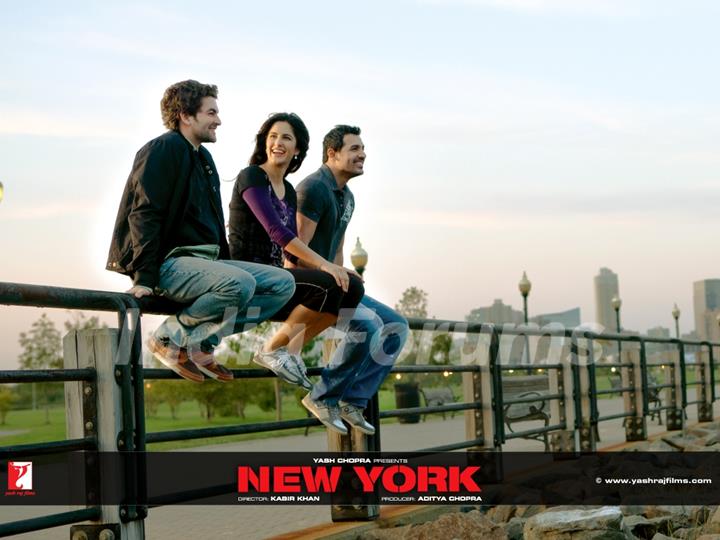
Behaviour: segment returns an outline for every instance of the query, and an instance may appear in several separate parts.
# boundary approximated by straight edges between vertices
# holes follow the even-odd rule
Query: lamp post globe
[[[368,261],[368,253],[364,250],[358,236],[356,244],[350,256],[351,262],[356,271],[362,276]]]

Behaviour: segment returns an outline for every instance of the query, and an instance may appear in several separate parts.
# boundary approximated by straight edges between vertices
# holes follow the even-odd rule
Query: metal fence
[[[328,437],[329,450],[377,451],[381,449],[380,419],[459,411],[465,412],[465,439],[415,451],[443,451],[462,450],[499,451],[506,441],[517,438],[544,438],[547,448],[557,452],[595,451],[598,422],[624,417],[627,441],[647,439],[647,416],[666,411],[667,429],[682,429],[687,405],[697,404],[699,421],[712,421],[712,404],[716,399],[714,350],[720,343],[598,333],[583,329],[514,327],[419,319],[410,319],[410,329],[475,337],[470,352],[464,352],[459,362],[448,365],[396,365],[391,373],[461,373],[463,401],[380,411],[376,395],[365,412],[378,431],[371,437],[352,430],[348,436],[332,435]],[[74,332],[64,338],[65,370],[0,371],[0,384],[65,381],[68,428],[68,440],[0,447],[0,457],[5,458],[74,451],[144,452],[148,443],[175,441],[284,430],[319,425],[314,418],[146,433],[145,423],[144,380],[179,378],[169,370],[142,367],[141,314],[176,312],[180,307],[157,298],[137,300],[127,294],[7,283],[0,283],[0,304],[113,312],[117,314],[118,329]],[[115,531],[124,538],[144,538],[143,521],[154,501],[143,507],[127,503],[112,508],[89,499],[87,509],[0,524],[0,537],[86,521],[94,522],[82,528],[83,538],[99,538],[103,530]],[[531,364],[504,362],[500,354],[501,340],[513,340],[518,336],[535,337],[556,340],[555,354]],[[130,502],[146,491],[142,459],[125,470],[124,486]],[[371,519],[378,516],[378,505],[358,507],[331,507],[332,520]],[[535,418],[547,406],[545,426],[513,431],[508,416],[511,408],[529,413],[526,418]],[[594,342],[623,342],[622,357],[618,362],[596,364]],[[598,411],[598,395],[620,394],[625,400],[624,413],[601,417]],[[597,370],[620,369],[621,385],[605,391],[597,389]],[[647,364],[646,344],[660,343],[673,348],[665,362]],[[235,379],[274,377],[270,371],[258,369],[233,369]],[[175,503],[216,494],[227,485],[174,496]],[[688,382],[685,347],[696,347],[695,380]],[[647,370],[664,365],[668,368],[665,382],[651,381]],[[651,392],[666,392],[665,405],[649,406]],[[520,390],[542,384],[543,391],[518,392],[516,384],[510,394],[511,383],[519,382]],[[688,402],[687,386],[696,386],[698,399]],[[512,373],[516,370],[529,375],[522,379]],[[311,368],[308,375],[318,375],[321,368]]]

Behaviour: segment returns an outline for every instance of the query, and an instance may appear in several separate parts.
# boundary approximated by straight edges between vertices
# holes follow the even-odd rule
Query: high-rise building
[[[619,294],[619,286],[618,275],[607,268],[601,268],[598,275],[594,277],[595,298],[596,310],[596,322],[605,327],[606,331],[611,332],[616,332],[616,316],[611,302],[613,297]]]
[[[718,336],[718,332],[716,316],[720,311],[720,279],[707,279],[705,280],[697,281],[693,283],[694,316],[695,320],[695,330],[701,340],[708,340]]]
[[[512,309],[512,306],[504,304],[501,299],[495,299],[492,305],[488,307],[478,308],[471,311],[466,318],[466,321],[480,323],[490,323],[500,325],[507,323],[522,324],[524,320],[524,316],[522,311]]]
[[[577,307],[566,311],[556,313],[542,314],[530,318],[530,322],[537,324],[540,328],[553,323],[562,325],[566,328],[574,328],[581,325],[581,316],[580,308]]]

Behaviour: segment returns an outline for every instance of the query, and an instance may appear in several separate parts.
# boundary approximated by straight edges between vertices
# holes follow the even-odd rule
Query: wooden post
[[[373,450],[379,451],[379,418],[377,422],[375,435],[369,436],[351,427],[347,435],[342,435],[327,429],[328,452],[346,453],[353,452],[367,452]],[[377,496],[374,492],[369,494],[359,494],[356,501],[351,505],[331,504],[331,517],[333,522],[352,521],[366,521],[378,519],[380,512],[380,508]],[[337,340],[328,339],[323,342],[323,358],[325,365],[329,364],[331,358],[337,346]],[[375,403],[370,409],[374,409],[378,405]]]
[[[67,411],[66,424],[68,438],[96,437],[99,452],[118,452],[118,437],[122,429],[123,414],[132,415],[132,411],[123,411],[120,390],[115,378],[115,367],[113,363],[118,348],[118,333],[116,329],[91,330],[71,331],[63,338],[64,367],[68,369],[91,368],[96,369],[96,382],[65,382],[65,391]],[[71,528],[71,539],[85,539],[89,540],[104,539],[141,540],[145,538],[143,520],[122,522],[120,506],[115,505],[101,505],[101,519],[89,525],[76,525]],[[115,484],[123,482],[125,478],[104,478],[97,476],[97,489],[103,484]],[[88,462],[87,475],[92,477],[97,465],[97,456],[93,462]],[[89,506],[94,506],[91,495],[98,496],[102,491],[88,492]]]
[[[701,347],[696,353],[696,362],[695,367],[697,380],[701,383],[697,388],[697,395],[696,399],[699,401],[697,405],[698,415],[699,422],[713,422],[712,394],[710,385],[711,377],[710,356],[711,348],[708,344],[708,351],[704,351]]]
[[[477,335],[479,342],[470,356],[463,356],[463,364],[476,366],[476,371],[462,373],[463,402],[481,402],[479,409],[464,410],[466,440],[482,439],[483,442],[467,450],[470,451],[499,451],[500,445],[496,444],[496,437],[493,420],[492,393],[492,381],[489,362],[490,337],[487,333]]]

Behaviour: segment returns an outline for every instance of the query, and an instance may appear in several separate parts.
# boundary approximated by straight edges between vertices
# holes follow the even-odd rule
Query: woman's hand
[[[320,270],[328,273],[333,276],[337,284],[342,288],[344,292],[348,292],[349,282],[349,278],[348,271],[344,268],[333,263],[326,261],[319,266]]]

